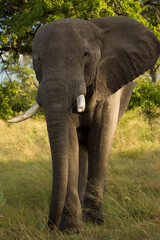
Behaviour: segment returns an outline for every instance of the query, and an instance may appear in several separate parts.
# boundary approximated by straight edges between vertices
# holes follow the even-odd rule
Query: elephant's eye
[[[84,51],[83,57],[85,57],[89,56],[89,51]]]

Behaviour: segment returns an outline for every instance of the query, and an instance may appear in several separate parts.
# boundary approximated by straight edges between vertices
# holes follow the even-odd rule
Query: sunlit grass
[[[103,210],[105,218],[105,223],[99,227],[92,224],[85,224],[82,232],[77,235],[64,235],[57,231],[51,232],[47,226],[47,219],[51,192],[52,170],[50,152],[46,126],[44,120],[29,120],[18,124],[8,125],[5,121],[0,121],[0,223],[0,240],[31,240],[35,239],[44,240],[56,239],[99,240],[160,240],[160,117],[149,122],[144,116],[136,111],[131,111],[126,113],[118,125],[115,138],[113,145],[107,170],[107,189],[104,196],[103,206]]]

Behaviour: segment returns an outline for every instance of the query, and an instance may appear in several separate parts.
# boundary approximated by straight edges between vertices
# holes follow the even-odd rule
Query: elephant
[[[71,18],[59,19],[51,23],[41,26],[36,33],[33,42],[32,51],[33,65],[39,85],[36,97],[36,102],[27,112],[8,121],[10,122],[18,122],[26,119],[31,116],[42,107],[44,110],[49,138],[52,158],[53,172],[53,182],[48,224],[51,229],[58,227],[61,232],[73,232],[77,233],[83,229],[83,221],[90,221],[97,224],[103,223],[104,219],[102,208],[102,204],[106,174],[106,168],[110,151],[114,136],[117,123],[127,108],[131,97],[134,84],[133,80],[154,66],[160,54],[160,42],[152,32],[141,23],[134,19],[128,17],[116,16],[114,17],[103,17],[86,20],[75,18]]]

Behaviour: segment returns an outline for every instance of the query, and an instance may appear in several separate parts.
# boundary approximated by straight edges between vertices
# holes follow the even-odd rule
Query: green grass
[[[52,174],[51,160],[46,125],[43,120],[28,120],[19,124],[7,125],[5,121],[0,120],[0,224],[0,240],[57,240],[62,239],[75,240],[159,240],[160,238],[160,117],[149,121],[142,115],[135,111],[129,111],[124,115],[123,119],[119,122],[107,170],[107,189],[105,194],[103,204],[103,210],[105,218],[105,224],[98,226],[91,224],[85,224],[82,232],[77,235],[72,234],[68,235],[64,235],[57,231],[52,232],[48,229],[47,222],[51,190]]]

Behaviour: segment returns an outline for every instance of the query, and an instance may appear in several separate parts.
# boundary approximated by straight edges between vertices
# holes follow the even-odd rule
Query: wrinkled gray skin
[[[36,100],[44,109],[46,118],[51,150],[53,165],[53,183],[49,217],[49,225],[51,229],[58,225],[60,230],[77,232],[82,229],[82,215],[87,220],[97,223],[103,222],[102,205],[102,201],[106,169],[107,162],[113,139],[117,122],[126,110],[130,99],[133,87],[133,79],[155,65],[160,52],[160,43],[153,34],[141,24],[132,19],[124,17],[105,17],[89,21],[76,19],[62,19],[40,27],[35,37],[33,45],[33,63],[37,78],[39,82],[39,87]],[[84,113],[77,113],[76,106],[76,99],[80,94],[84,94],[86,99],[86,109]],[[84,209],[82,214],[82,204]]]

